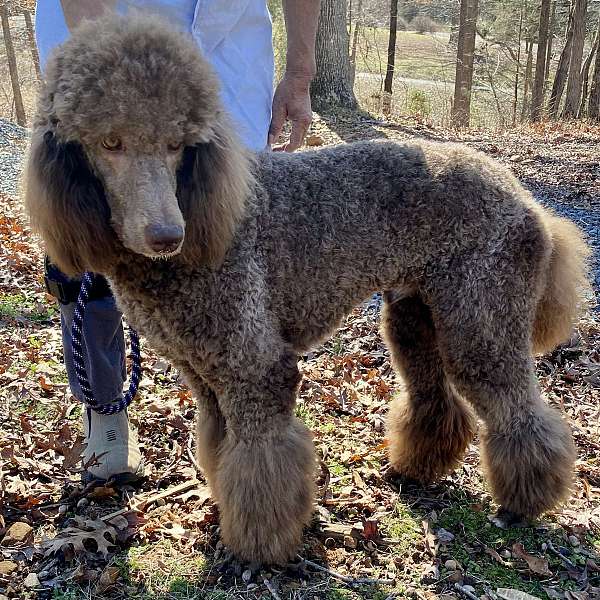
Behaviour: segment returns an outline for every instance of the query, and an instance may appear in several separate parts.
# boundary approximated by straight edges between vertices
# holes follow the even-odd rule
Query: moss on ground
[[[56,308],[49,305],[29,300],[22,294],[0,294],[0,319],[12,319],[23,318],[30,321],[41,322],[47,321],[56,313]]]

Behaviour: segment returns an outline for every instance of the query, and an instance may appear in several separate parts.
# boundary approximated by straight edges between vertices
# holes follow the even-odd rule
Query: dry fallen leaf
[[[110,587],[116,583],[119,578],[120,574],[120,568],[111,566],[104,569],[95,587],[95,593],[99,595],[103,594]]]
[[[110,548],[116,546],[119,538],[123,538],[123,531],[118,530],[113,518],[113,524],[108,524],[104,521],[100,519],[94,520],[76,516],[75,519],[77,526],[69,527],[63,530],[54,538],[43,542],[42,547],[44,551],[44,555],[48,556],[64,549],[65,546],[71,546],[75,554],[89,552],[88,548],[83,543],[91,541],[95,542],[97,547],[97,551],[107,557],[110,551]]]
[[[513,555],[518,558],[520,558],[526,562],[530,570],[534,573],[543,576],[552,576],[553,574],[549,569],[547,560],[543,558],[528,554],[521,543],[515,543],[512,547]]]
[[[105,485],[97,486],[90,491],[87,495],[87,499],[93,499],[97,500],[101,499],[112,498],[118,496],[118,492],[112,485]]]
[[[377,521],[373,520],[363,520],[362,525],[363,523],[363,535],[365,539],[370,540],[377,542],[381,537],[379,532],[378,525]]]

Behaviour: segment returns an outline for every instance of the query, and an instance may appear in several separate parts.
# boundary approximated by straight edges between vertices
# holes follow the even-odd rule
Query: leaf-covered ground
[[[0,598],[51,598],[69,600],[88,598],[186,599],[273,598],[290,599],[487,598],[524,599],[529,597],[586,600],[600,598],[600,323],[596,312],[586,315],[569,343],[537,362],[541,387],[549,402],[570,419],[578,449],[575,490],[567,506],[535,523],[511,527],[493,517],[495,509],[480,471],[477,443],[469,448],[463,467],[443,481],[425,488],[387,478],[384,427],[387,403],[401,385],[390,368],[389,355],[378,334],[378,302],[357,308],[335,337],[300,361],[304,378],[296,411],[313,432],[320,462],[317,507],[296,564],[258,571],[228,567],[226,550],[219,543],[218,514],[193,460],[193,400],[173,369],[144,345],[144,378],[130,417],[139,430],[147,465],[147,478],[139,488],[85,488],[80,482],[81,406],[70,396],[62,363],[58,313],[41,285],[41,257],[27,228],[16,195],[0,195],[0,517]],[[577,219],[593,235],[600,213],[597,142],[599,131],[564,127],[499,135],[472,131],[464,140],[508,163],[540,199]],[[309,141],[313,146],[372,137],[404,138],[416,135],[449,140],[453,135],[413,122],[392,123],[338,116],[316,120]],[[23,140],[12,138],[1,147],[15,156],[22,151]]]

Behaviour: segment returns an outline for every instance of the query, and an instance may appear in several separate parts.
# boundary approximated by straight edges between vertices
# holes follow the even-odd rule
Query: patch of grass
[[[600,552],[600,532],[593,534],[587,534],[586,536],[586,540],[587,544],[591,546],[593,548],[598,552]]]
[[[501,529],[491,524],[486,516],[493,511],[490,505],[476,506],[469,505],[468,498],[461,498],[457,503],[442,512],[437,525],[453,533],[456,537],[447,547],[447,553],[462,566],[464,573],[474,579],[478,594],[484,593],[483,585],[487,583],[493,588],[502,587],[517,589],[542,598],[548,598],[539,580],[515,567],[516,558],[508,559],[505,564],[501,564],[485,552],[485,547],[501,552],[504,548],[512,552],[512,545],[517,542],[521,543],[529,554],[540,554],[542,543],[548,540],[559,546],[564,542],[561,530],[546,528],[525,527]],[[554,571],[561,566],[553,557],[545,556],[549,559],[549,568]]]
[[[313,412],[307,404],[303,402],[298,402],[295,408],[295,414],[310,430],[314,430],[318,428],[319,422]]]
[[[38,401],[37,399],[29,397],[21,400],[14,406],[14,414],[18,416],[24,414],[41,420],[48,421],[48,422],[55,418],[56,412],[59,408],[57,399],[56,405],[52,406],[47,403]]]
[[[56,589],[54,589],[51,596],[52,600],[78,600],[83,597],[81,590],[77,589],[68,589],[63,591]]]
[[[377,586],[362,586],[356,589],[345,588],[339,585],[334,584],[333,587],[328,590],[325,597],[326,600],[386,600],[389,596],[389,590],[385,590],[381,589]]]
[[[38,302],[34,302],[28,299],[22,294],[0,294],[0,319],[5,318],[13,319],[20,318],[24,318],[31,321],[38,322],[48,321],[56,312],[55,308]]]
[[[230,596],[224,591],[220,590],[217,590],[206,593],[205,599],[206,597],[206,600],[229,600]]]
[[[339,587],[333,589],[328,592],[326,596],[327,600],[353,600],[356,596],[352,592],[346,589]]]
[[[197,553],[191,556],[179,554],[167,538],[157,543],[129,548],[127,553],[120,556],[118,564],[122,575],[128,584],[139,588],[139,600],[147,600],[156,599],[161,593],[174,600],[184,600],[188,598],[201,597],[202,582],[201,577],[208,569],[206,558],[202,555]]]
[[[334,355],[339,356],[343,355],[345,353],[344,344],[344,340],[342,336],[338,334],[333,337],[330,341],[328,345],[331,347],[331,351]]]
[[[421,541],[423,536],[421,524],[421,516],[411,509],[403,501],[398,501],[395,506],[392,514],[383,520],[382,525],[382,532],[388,537],[395,538],[397,541],[392,548],[395,555],[403,555],[411,551]]]
[[[325,424],[318,426],[317,429],[321,432],[325,434],[329,434],[334,432],[335,430],[336,432],[336,425],[333,423],[325,423]]]
[[[425,91],[417,89],[409,89],[407,96],[408,109],[411,114],[423,117],[428,117],[431,113],[431,104],[429,96]]]
[[[332,476],[337,477],[342,477],[348,474],[349,470],[348,470],[347,466],[339,462],[332,462],[327,465],[330,472]]]
[[[28,342],[29,346],[36,349],[40,349],[41,348],[43,344],[42,339],[39,337],[35,335],[30,335],[28,338]]]

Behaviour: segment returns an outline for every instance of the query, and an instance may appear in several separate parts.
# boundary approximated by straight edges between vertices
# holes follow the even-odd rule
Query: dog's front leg
[[[293,557],[301,541],[303,527],[309,520],[312,510],[315,463],[312,436],[305,426],[292,414],[299,377],[295,356],[284,352],[275,363],[265,368],[244,369],[243,373],[237,373],[235,382],[218,400],[226,420],[226,436],[219,450],[218,470],[214,481],[215,495],[219,502],[222,538],[238,559],[263,563],[282,563]]]

